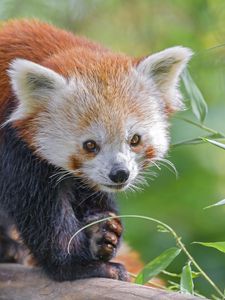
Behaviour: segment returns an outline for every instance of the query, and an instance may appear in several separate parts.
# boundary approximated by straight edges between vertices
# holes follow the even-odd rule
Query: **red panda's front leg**
[[[78,231],[83,225],[75,216],[69,202],[64,199],[62,200],[60,209],[55,207],[52,216],[54,216],[51,221],[51,230],[49,240],[45,239],[45,245],[39,245],[37,249],[32,248],[32,252],[48,275],[53,279],[57,281],[73,280],[78,279],[96,277],[110,278],[124,281],[128,281],[129,277],[123,265],[116,263],[106,262],[112,257],[116,250],[122,230],[120,222],[117,218],[113,223],[112,220],[104,222],[99,226],[87,231],[80,232],[71,243],[70,253],[68,253],[67,248],[69,240],[74,232]],[[94,213],[95,220],[103,217],[110,216],[106,213],[99,213],[98,215]],[[110,241],[109,232],[111,235],[111,244],[114,250],[111,252],[107,250],[107,245]],[[113,235],[117,238],[117,242],[113,245],[112,237]]]
[[[57,281],[63,281],[95,277],[99,277],[115,279],[124,281],[128,281],[129,277],[127,272],[124,266],[118,263],[106,262],[106,256],[100,258],[100,252],[103,252],[109,255],[105,248],[101,245],[97,246],[97,251],[93,253],[92,243],[88,243],[90,247],[89,249],[80,247],[79,251],[73,251],[70,258],[66,253],[62,257],[62,253],[57,253],[54,251],[56,256],[54,260],[50,259],[46,261],[42,265],[47,274],[53,279]],[[81,243],[86,241],[82,238]],[[94,254],[95,259],[91,259]],[[54,256],[54,253],[50,254]]]
[[[39,211],[38,220],[32,210],[29,214],[33,216],[26,225],[27,228],[36,228],[39,222],[39,228],[34,232],[23,228],[23,220],[17,219],[17,223],[24,241],[31,251],[40,266],[42,267],[49,277],[57,281],[65,281],[72,280],[95,277],[99,277],[115,279],[124,281],[128,281],[129,277],[123,265],[117,263],[105,262],[112,257],[112,253],[109,253],[105,247],[105,242],[109,243],[109,239],[104,235],[110,232],[116,236],[121,234],[120,222],[117,220],[113,223],[119,228],[116,232],[112,222],[106,222],[99,226],[97,230],[87,232],[83,231],[78,234],[73,240],[71,244],[70,253],[68,253],[67,248],[69,240],[74,232],[78,231],[84,225],[79,222],[74,214],[69,202],[65,198],[63,201],[51,207],[51,219],[46,218],[45,211]],[[96,239],[96,234],[101,239]],[[50,212],[50,205],[47,210]],[[112,246],[116,249],[116,245]],[[95,246],[98,249],[95,251]]]

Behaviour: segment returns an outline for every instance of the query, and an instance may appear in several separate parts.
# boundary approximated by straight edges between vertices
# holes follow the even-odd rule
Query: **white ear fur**
[[[149,78],[151,78],[156,86],[157,90],[160,92],[161,96],[165,102],[165,106],[171,111],[176,111],[180,110],[185,107],[182,102],[182,98],[178,88],[179,78],[183,70],[190,59],[193,53],[189,48],[185,48],[180,46],[176,46],[154,54],[149,56],[141,61],[138,65],[137,68],[138,71]]]
[[[15,59],[10,65],[8,72],[10,78],[13,91],[19,101],[18,107],[16,109],[12,114],[9,121],[13,121],[22,119],[26,117],[35,112],[37,108],[42,106],[47,101],[59,91],[66,87],[66,79],[52,70],[27,60],[21,59]]]

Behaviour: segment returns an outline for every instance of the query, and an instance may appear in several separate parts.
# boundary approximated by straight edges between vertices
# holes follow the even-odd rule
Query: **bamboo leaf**
[[[212,144],[216,146],[225,150],[225,144],[221,143],[217,141],[205,138],[203,138],[203,140]]]
[[[170,264],[179,254],[181,250],[181,249],[174,247],[169,249],[168,249],[162,253],[145,266],[141,272],[138,275],[135,281],[135,283],[142,284],[144,284],[154,277],[167,268]]]
[[[208,206],[203,209],[213,208],[212,207],[225,205],[225,199],[222,200],[214,204]]]
[[[221,252],[225,253],[225,242],[194,242],[195,244],[199,244],[203,246],[210,247],[214,248],[220,251]]]
[[[188,264],[183,267],[181,276],[180,285],[180,289],[181,293],[188,294],[193,294],[194,292],[194,285],[193,281],[191,268],[190,263],[189,261]]]
[[[208,108],[203,96],[201,92],[193,80],[190,74],[186,68],[182,74],[182,78],[184,85],[186,91],[189,98],[190,98],[190,102],[192,110],[197,119],[202,123],[203,123],[207,114],[208,110]]]

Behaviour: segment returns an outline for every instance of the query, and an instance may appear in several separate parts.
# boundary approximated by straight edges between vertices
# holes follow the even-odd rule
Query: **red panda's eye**
[[[135,134],[130,141],[130,143],[131,147],[135,147],[139,145],[141,140],[141,136],[137,134]]]
[[[99,147],[95,141],[93,140],[88,140],[84,142],[83,145],[84,150],[86,150],[88,152],[94,153],[98,153],[99,151]]]

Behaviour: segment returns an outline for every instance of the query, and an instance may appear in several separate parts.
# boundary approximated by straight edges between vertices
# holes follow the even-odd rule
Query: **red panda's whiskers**
[[[133,191],[131,192],[136,192],[135,188],[137,187],[132,184],[130,184],[128,188],[128,190]]]
[[[55,187],[57,187],[60,183],[69,178],[73,178],[73,175],[70,173],[66,173],[64,174],[57,179],[56,182]]]
[[[177,179],[178,175],[178,172],[175,166],[170,160],[162,158],[158,159],[157,158],[157,162],[160,166],[164,166],[165,167],[176,176]]]
[[[144,186],[146,182],[148,186],[149,182],[147,181],[151,180],[149,181],[154,181],[155,179],[158,175],[159,174],[153,174],[143,173],[145,172],[139,174],[141,175],[139,176],[141,181],[143,181],[142,185],[143,184]]]
[[[65,170],[62,170],[58,171],[59,172],[52,174],[54,175],[49,176],[50,179],[58,176],[62,174],[68,173],[69,172]]]
[[[151,162],[158,170],[161,170],[160,166],[154,161],[152,159]]]
[[[92,201],[96,199],[99,194],[99,191],[96,191],[94,192],[84,199],[81,200],[83,201],[80,201],[76,207],[77,207],[81,206],[84,202],[91,198],[92,198]],[[100,201],[102,199],[101,197]]]
[[[96,184],[89,179],[89,178],[84,175],[83,174],[81,178],[80,176],[81,181],[82,181],[80,185],[82,188],[91,188],[95,190],[96,190],[97,186],[97,184]]]
[[[143,187],[142,189],[141,187],[134,184],[130,184],[128,188],[129,189],[134,192],[139,191],[143,191]]]
[[[73,175],[66,173],[62,175],[56,180],[57,185],[58,184],[64,180],[65,179],[69,177],[73,177],[71,176]]]

